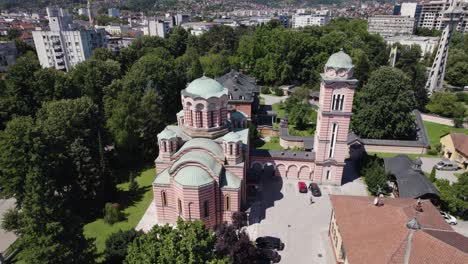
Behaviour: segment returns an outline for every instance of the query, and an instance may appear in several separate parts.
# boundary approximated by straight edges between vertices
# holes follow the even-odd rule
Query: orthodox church
[[[248,124],[251,113],[240,111],[246,109],[238,99],[246,100],[245,96],[233,94],[232,90],[238,91],[241,79],[233,71],[218,81],[204,76],[191,82],[181,93],[182,110],[177,115],[177,125],[168,125],[158,136],[159,154],[155,161],[157,174],[153,184],[154,197],[158,223],[174,224],[179,217],[186,220],[202,219],[209,228],[223,222],[231,222],[232,213],[239,211],[246,200],[246,185],[247,169],[259,164],[263,166],[270,165],[274,166],[276,176],[304,179],[324,184],[340,184],[347,150],[347,138],[355,85],[358,81],[353,78],[353,67],[351,59],[345,52],[341,51],[332,55],[326,63],[322,79],[316,132],[312,151],[302,153],[285,150],[275,153],[269,152],[266,156],[251,154],[250,148]],[[299,168],[307,167],[309,172],[292,174],[287,172],[294,167]]]

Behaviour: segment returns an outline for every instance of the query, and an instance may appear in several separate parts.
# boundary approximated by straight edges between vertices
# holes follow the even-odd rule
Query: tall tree
[[[416,104],[413,91],[412,91],[409,79],[401,70],[389,67],[382,67],[372,73],[368,82],[363,88],[361,92],[357,93],[354,113],[351,124],[354,131],[358,134],[363,137],[378,139],[414,139],[416,131],[414,118],[412,112]]]

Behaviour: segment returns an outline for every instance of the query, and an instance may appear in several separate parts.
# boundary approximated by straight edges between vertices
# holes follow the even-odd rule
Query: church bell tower
[[[314,150],[316,154],[314,176],[313,180],[318,183],[334,185],[341,185],[341,181],[346,158],[348,151],[347,139],[352,111],[353,99],[356,85],[358,81],[353,76],[353,66],[351,57],[342,50],[331,55],[324,68],[324,73],[321,74],[321,80],[319,106],[317,121],[317,126],[314,141]]]

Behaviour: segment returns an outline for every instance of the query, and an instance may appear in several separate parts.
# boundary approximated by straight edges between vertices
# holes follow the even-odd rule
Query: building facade
[[[400,35],[413,35],[415,28],[415,18],[407,16],[407,17],[402,16],[388,15],[377,15],[379,16],[369,17],[368,20],[368,32],[374,34],[379,34],[385,37]]]
[[[164,38],[169,34],[171,27],[172,29],[172,25],[171,21],[162,20],[158,19],[148,20],[148,35],[151,36],[157,36],[163,38]]]
[[[7,68],[16,62],[17,54],[17,49],[15,44],[13,41],[9,42],[5,41],[0,41],[0,72],[4,72]]]
[[[308,26],[324,26],[331,22],[331,16],[327,13],[325,14],[296,14],[292,16],[292,28],[302,28]]]
[[[426,54],[432,54],[436,49],[438,45],[439,41],[439,37],[431,37],[411,35],[400,35],[402,36],[397,36],[387,37],[384,39],[387,44],[391,46],[396,43],[400,43],[401,45],[405,45],[409,46],[414,45],[419,45],[421,49],[422,53],[421,54],[423,58]]]
[[[444,17],[444,12],[450,8],[452,1],[450,0],[444,0],[440,1],[433,1],[427,2],[422,4],[422,8],[420,18],[418,22],[418,27],[425,28],[429,29],[442,30],[447,26],[448,22]],[[468,33],[468,19],[463,19],[455,24],[455,29],[461,32]],[[455,6],[459,6],[462,11],[462,17],[467,17],[468,11],[467,12],[468,2],[462,0],[455,4]]]
[[[448,159],[455,162],[462,168],[466,171],[468,171],[468,135],[461,133],[451,133],[441,137],[440,141],[441,147],[441,151],[443,152],[443,156]]]
[[[48,8],[47,11],[49,15],[49,24],[50,30],[44,31],[32,31],[34,42],[40,63],[43,68],[48,68],[52,67],[61,70],[68,71],[74,66],[90,57],[94,49],[101,47],[106,47],[107,41],[105,29],[76,29],[72,22],[71,18],[66,12],[51,8]]]

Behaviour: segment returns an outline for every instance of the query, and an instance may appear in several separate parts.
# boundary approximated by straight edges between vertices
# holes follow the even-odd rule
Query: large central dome
[[[208,77],[203,76],[203,77],[196,79],[189,84],[185,90],[187,93],[205,98],[208,98],[212,96],[219,96],[225,93],[227,94],[227,89],[224,88],[222,84],[221,84],[215,80]]]

